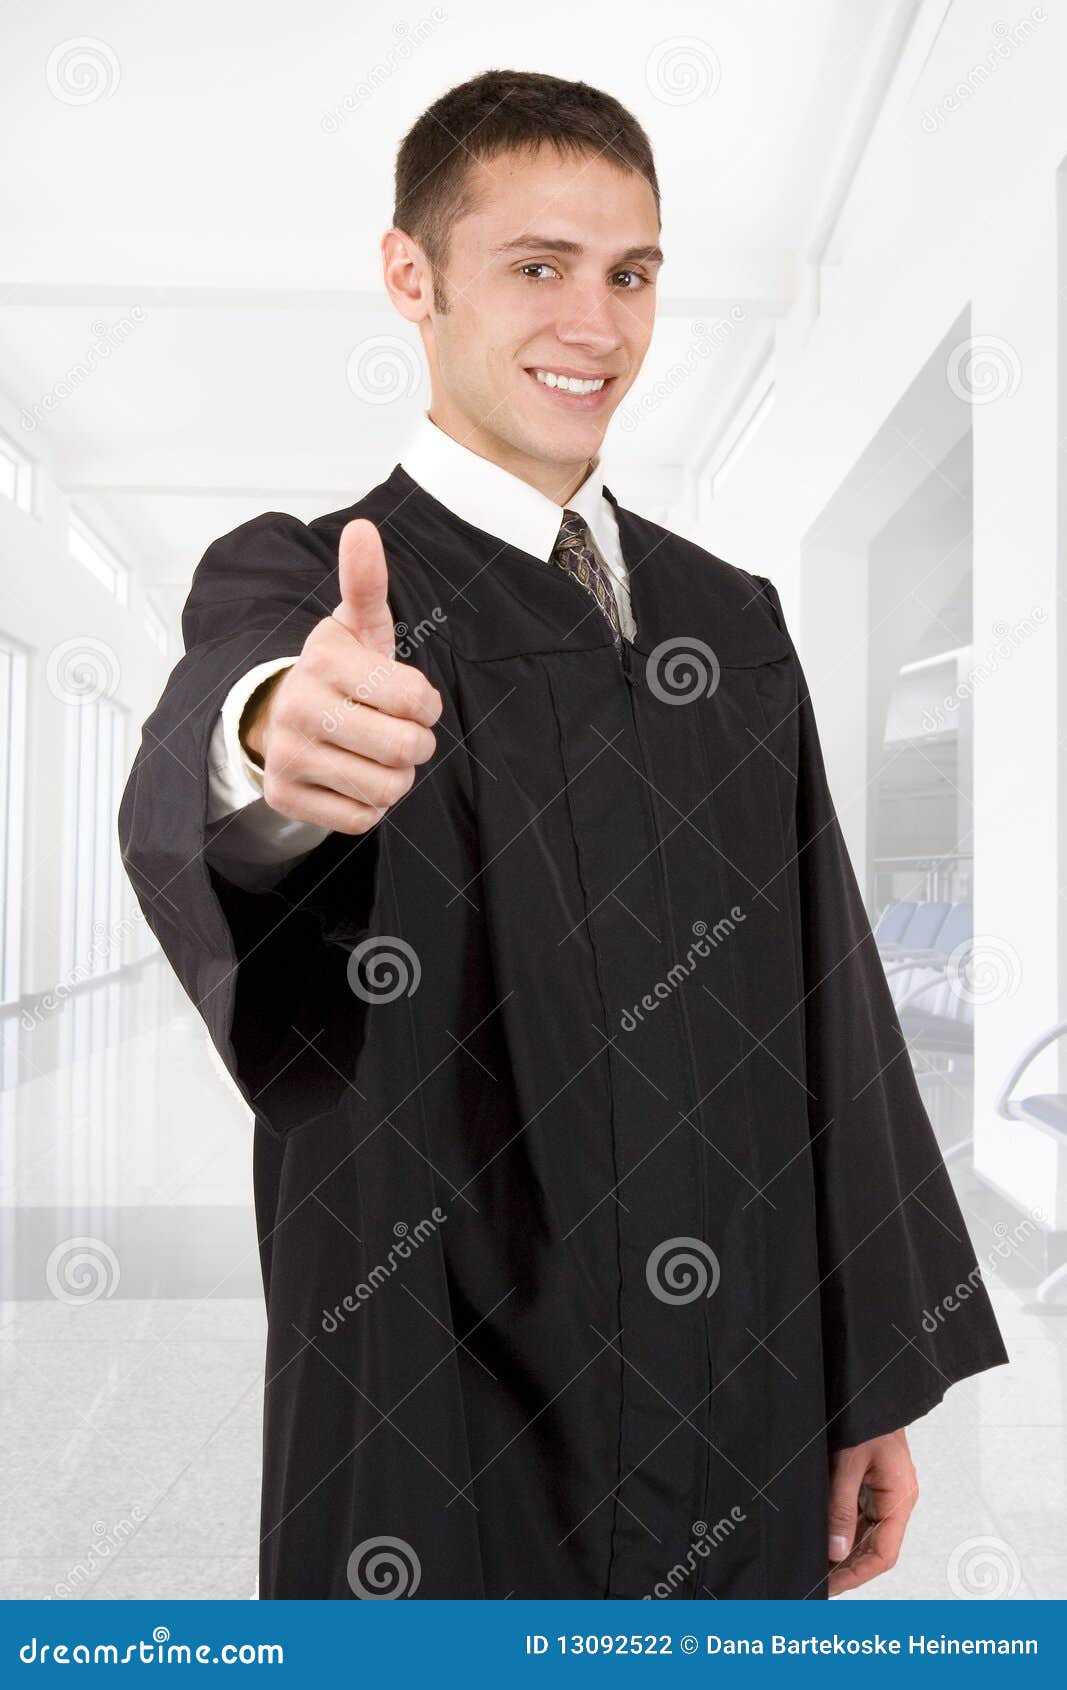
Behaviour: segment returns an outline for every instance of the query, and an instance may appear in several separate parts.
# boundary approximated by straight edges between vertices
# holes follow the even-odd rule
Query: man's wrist
[[[264,734],[269,716],[270,701],[277,686],[285,674],[289,672],[291,665],[267,677],[249,697],[242,712],[238,728],[238,740],[244,752],[259,769],[264,768],[265,754]]]

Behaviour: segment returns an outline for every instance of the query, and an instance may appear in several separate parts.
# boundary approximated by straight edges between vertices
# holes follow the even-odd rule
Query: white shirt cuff
[[[251,887],[270,884],[282,868],[320,844],[329,835],[329,828],[290,819],[271,808],[263,797],[263,772],[248,756],[240,742],[238,731],[242,713],[253,692],[270,676],[295,664],[296,656],[267,661],[249,669],[229,691],[213,727],[208,753],[209,771],[207,856],[233,882]]]
[[[214,727],[209,750],[209,798],[207,818],[211,823],[263,796],[263,772],[248,756],[240,742],[238,730],[242,714],[251,696],[266,679],[296,663],[295,656],[264,661],[250,669],[236,682],[227,695]]]

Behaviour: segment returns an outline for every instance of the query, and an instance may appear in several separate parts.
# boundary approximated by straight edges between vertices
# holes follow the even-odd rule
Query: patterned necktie
[[[588,591],[611,626],[616,643],[621,640],[621,624],[618,605],[608,572],[595,551],[586,523],[579,513],[568,508],[564,510],[563,520],[550,561],[575,579]]]

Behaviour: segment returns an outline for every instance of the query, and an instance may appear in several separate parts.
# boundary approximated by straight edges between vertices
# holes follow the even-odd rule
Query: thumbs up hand
[[[434,756],[437,741],[431,729],[444,708],[441,695],[418,669],[395,659],[394,623],[388,600],[388,566],[380,534],[371,521],[356,518],[346,524],[339,541],[340,600],[334,611],[311,630],[298,660],[251,698],[241,721],[241,738],[250,755],[262,763],[264,797],[269,806],[285,816],[353,835],[366,833],[413,786],[416,767]]]

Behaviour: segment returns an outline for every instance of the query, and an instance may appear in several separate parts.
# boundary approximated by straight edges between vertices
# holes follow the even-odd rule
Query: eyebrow
[[[492,249],[495,255],[517,250],[534,250],[551,251],[572,256],[581,256],[586,249],[575,241],[547,236],[534,232],[528,232],[497,245]],[[629,262],[663,263],[664,255],[660,246],[633,246],[617,255],[613,263],[617,265]]]

